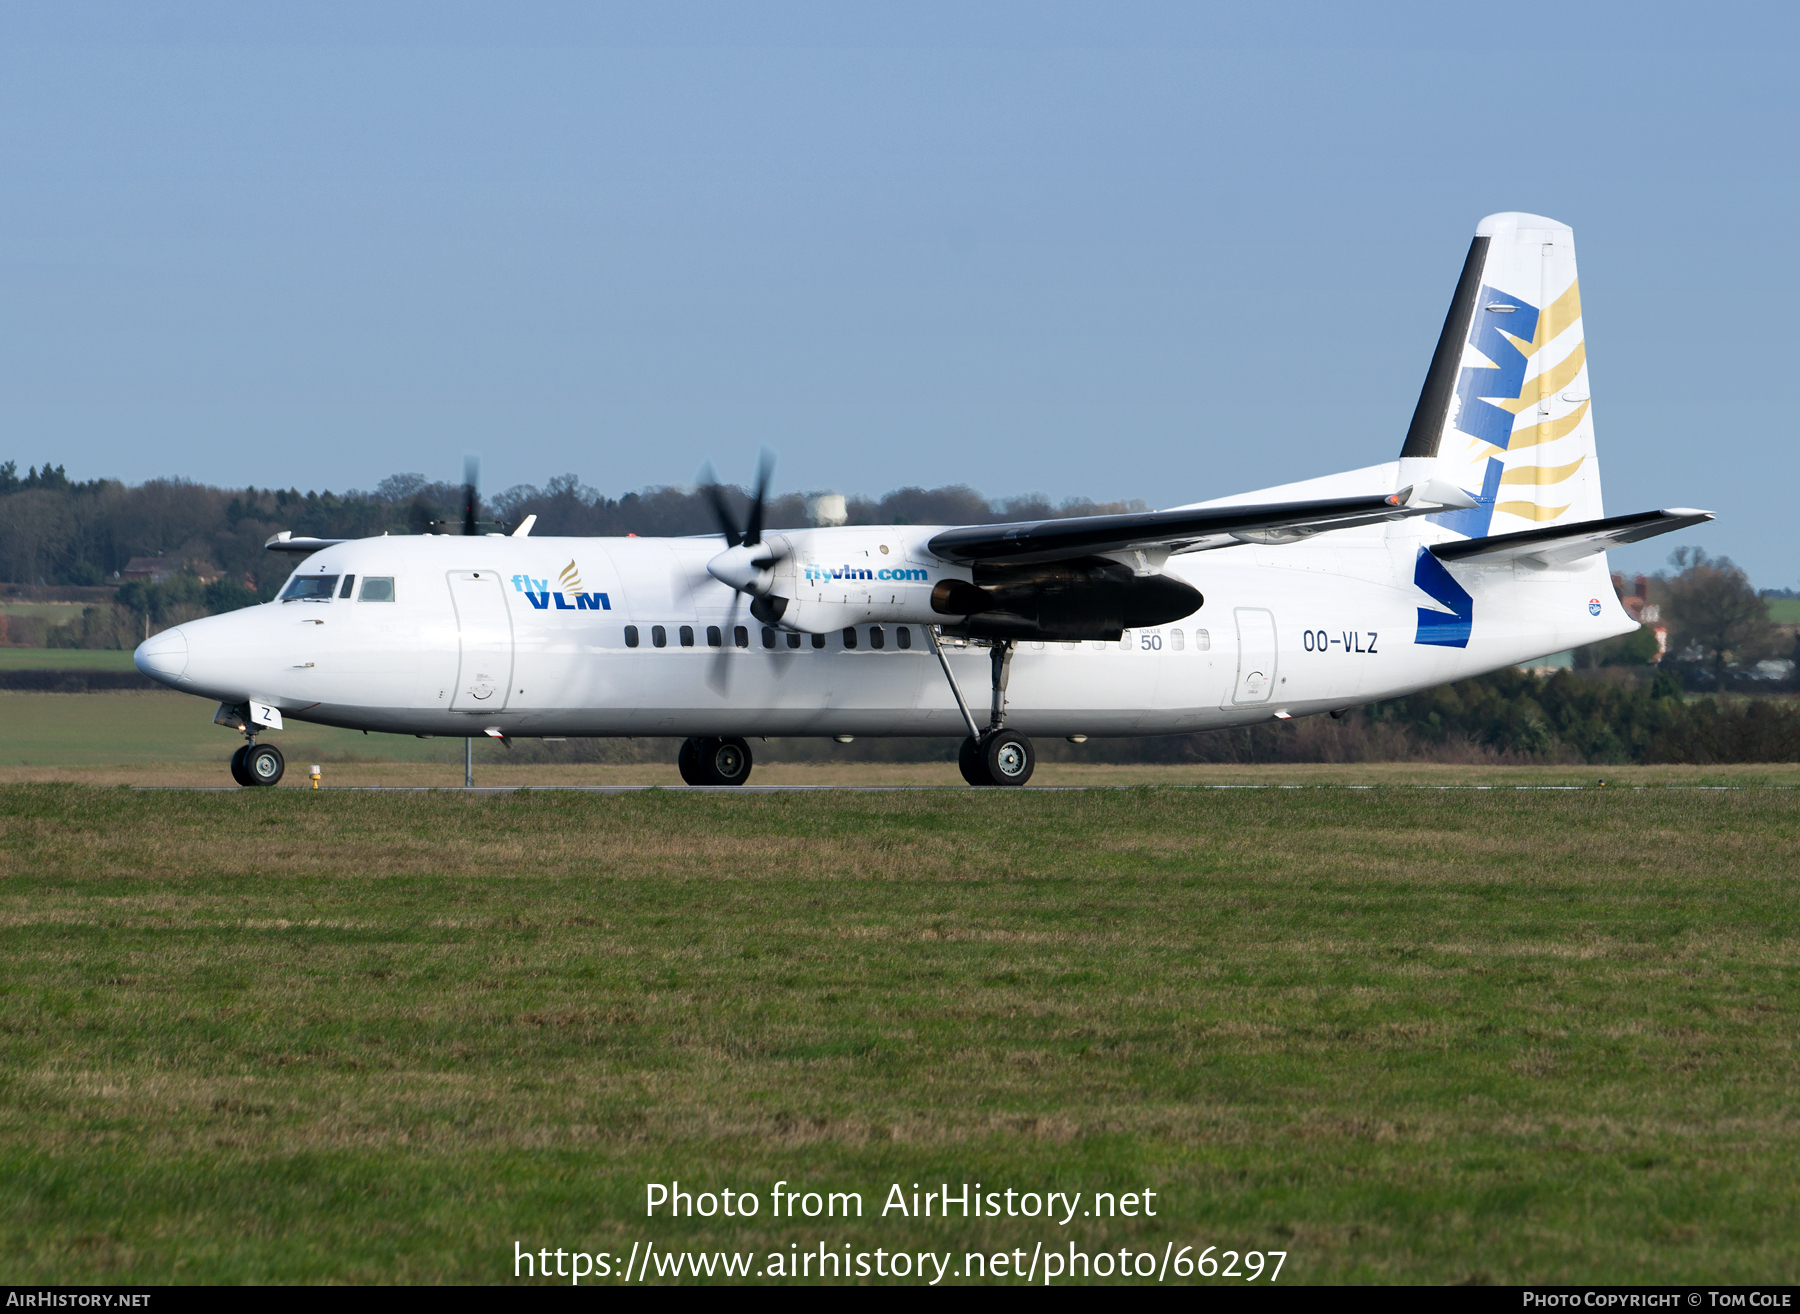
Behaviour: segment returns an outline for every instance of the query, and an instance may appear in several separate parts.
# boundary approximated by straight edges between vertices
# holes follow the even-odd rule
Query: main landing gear
[[[1028,737],[1005,729],[989,729],[979,738],[965,739],[959,752],[959,767],[964,779],[972,786],[1019,786],[1028,782],[1035,768],[1035,751]]]
[[[933,629],[925,628],[951,687],[952,692],[971,733],[959,749],[959,768],[964,779],[972,786],[1022,786],[1028,782],[1035,768],[1035,748],[1026,736],[1004,728],[1005,697],[1014,645],[1012,640],[994,640],[990,646],[991,678],[990,722],[984,731],[977,728]]]
[[[285,762],[282,754],[275,746],[266,744],[258,745],[252,739],[235,751],[230,761],[230,770],[235,782],[244,787],[265,787],[277,785],[284,774]]]
[[[753,765],[751,752],[746,740],[734,737],[693,737],[684,741],[678,753],[677,766],[686,784],[697,786],[734,786],[746,783]]]

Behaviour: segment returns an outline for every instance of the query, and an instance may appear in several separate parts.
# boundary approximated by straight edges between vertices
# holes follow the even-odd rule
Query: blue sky
[[[1796,21],[1776,6],[1491,8],[1147,5],[755,5],[10,5],[0,11],[0,459],[64,461],[72,474],[344,489],[408,469],[455,479],[465,450],[480,453],[489,491],[571,470],[606,492],[691,480],[704,460],[745,481],[763,444],[778,453],[780,487],[876,493],[910,483],[1172,504],[1381,461],[1396,455],[1475,221],[1493,210],[1535,210],[1575,226],[1607,511],[1690,504],[1718,511],[1718,524],[1613,555],[1627,569],[1655,568],[1678,541],[1734,556],[1762,586],[1800,586],[1791,510],[1796,279]]]

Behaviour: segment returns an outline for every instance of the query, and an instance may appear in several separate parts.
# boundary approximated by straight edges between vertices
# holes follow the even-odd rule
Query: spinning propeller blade
[[[738,612],[743,593],[752,593],[752,615],[770,624],[770,618],[759,613],[773,611],[774,619],[780,616],[780,607],[771,607],[770,600],[755,592],[757,578],[785,555],[762,543],[767,501],[774,465],[773,456],[765,447],[759,457],[755,486],[745,525],[740,529],[710,464],[702,469],[700,481],[710,500],[729,554],[740,548],[761,548],[756,552],[743,554],[751,560],[724,564],[724,553],[708,569],[734,589],[720,647],[707,676],[709,685],[723,696],[729,692],[731,661],[730,651],[735,645]],[[774,600],[785,607],[785,599]]]
[[[755,545],[761,543],[765,514],[766,498],[773,470],[773,456],[765,447],[759,456],[756,485],[744,538],[746,545]]]
[[[722,643],[712,661],[706,678],[709,686],[722,696],[729,696],[732,661],[730,654],[735,644],[735,632],[741,593],[734,591],[728,613],[721,633]]]
[[[478,490],[480,465],[479,458],[471,454],[465,456],[462,495],[462,533],[466,536],[477,535]]]
[[[760,454],[755,485],[745,526],[739,527],[710,463],[702,468],[699,483],[707,495],[728,548],[760,545],[766,517],[766,502],[774,466],[774,456],[765,447]],[[766,555],[771,562],[778,559],[772,552]]]

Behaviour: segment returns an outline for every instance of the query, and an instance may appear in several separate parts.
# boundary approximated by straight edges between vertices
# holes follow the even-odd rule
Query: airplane
[[[752,774],[751,738],[959,735],[961,775],[973,786],[1021,786],[1034,774],[1036,737],[1167,736],[1351,709],[1635,630],[1609,583],[1606,549],[1712,520],[1710,512],[1681,508],[1604,515],[1572,229],[1544,216],[1502,212],[1479,222],[1397,460],[1160,511],[990,525],[765,527],[766,457],[743,525],[712,485],[721,534],[684,538],[532,538],[530,519],[509,534],[475,533],[473,489],[465,494],[464,533],[329,540],[276,535],[270,549],[304,555],[274,602],[166,629],[135,649],[136,667],[167,686],[219,701],[214,720],[243,734],[230,771],[245,786],[274,786],[285,772],[280,749],[258,737],[294,721],[424,737],[680,737],[680,775],[691,785],[742,786]]]

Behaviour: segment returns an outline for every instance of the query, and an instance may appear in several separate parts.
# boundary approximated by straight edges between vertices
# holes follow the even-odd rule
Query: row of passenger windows
[[[1161,650],[1166,646],[1173,651],[1184,651],[1188,639],[1182,628],[1168,630],[1166,640],[1162,631],[1124,631],[1118,643],[1120,650]],[[783,633],[764,625],[760,630],[763,649],[774,650],[782,646],[783,638],[787,649],[798,650],[809,637],[811,649],[826,648],[826,636],[821,634],[806,636],[793,632]],[[867,646],[874,650],[884,649],[888,643],[888,633],[881,625],[867,626]],[[669,646],[670,638],[667,626],[649,626],[651,647],[662,648]],[[894,647],[909,650],[913,645],[911,627],[899,626],[893,631]],[[696,647],[696,629],[690,625],[675,627],[679,647]],[[725,647],[726,639],[722,627],[705,626],[706,645],[712,648]],[[751,645],[749,627],[735,626],[731,633],[732,646],[748,649]],[[1198,629],[1192,633],[1192,644],[1195,651],[1210,651],[1210,636],[1208,630]],[[854,650],[860,645],[857,627],[847,627],[842,632],[843,649]],[[642,640],[639,626],[629,625],[623,629],[627,648],[638,648]],[[1092,646],[1101,650],[1111,645],[1108,641],[1093,641]],[[1080,645],[1075,642],[1062,642],[1061,647],[1072,650]],[[1042,642],[1032,642],[1030,648],[1041,651],[1046,645]]]
[[[806,636],[793,632],[781,633],[768,625],[760,628],[763,649],[774,650],[781,646],[784,637],[786,649],[795,650],[802,648],[804,639],[809,638],[812,649],[826,648],[826,636],[821,634]],[[887,633],[883,626],[868,626],[867,639],[869,648],[878,650],[887,647]],[[692,625],[680,625],[676,631],[678,646],[690,648],[696,646],[696,630]],[[669,634],[666,626],[649,626],[651,647],[662,648],[669,645]],[[707,647],[718,648],[725,646],[725,635],[720,626],[706,626],[705,632]],[[732,646],[750,648],[749,628],[737,625],[731,632]],[[895,646],[909,650],[912,646],[911,628],[902,625],[894,631]],[[626,647],[635,649],[641,645],[640,627],[629,625],[624,628]],[[842,632],[843,647],[849,651],[858,648],[858,630],[847,626]]]
[[[1153,630],[1140,631],[1124,630],[1116,646],[1123,651],[1139,650],[1148,651],[1172,650],[1181,652],[1188,647],[1188,637],[1182,628],[1174,628],[1167,631]],[[1192,646],[1194,651],[1210,651],[1210,633],[1203,628],[1192,631]],[[1098,651],[1112,646],[1110,641],[1094,640],[1090,645]],[[1065,641],[1059,644],[1064,649],[1073,650],[1081,646],[1079,642]],[[1033,641],[1028,646],[1034,650],[1043,650],[1047,643]]]

